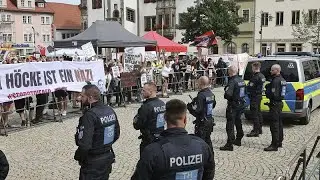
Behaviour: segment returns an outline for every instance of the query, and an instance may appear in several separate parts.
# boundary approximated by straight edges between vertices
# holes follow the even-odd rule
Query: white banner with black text
[[[71,61],[57,61],[53,62],[35,62],[15,64],[6,64],[0,65],[0,103],[11,101],[34,95],[54,92],[56,90],[61,89],[65,89],[68,91],[72,91],[81,92],[83,86],[89,82],[98,86],[101,92],[105,92],[105,75],[102,61],[79,62]]]

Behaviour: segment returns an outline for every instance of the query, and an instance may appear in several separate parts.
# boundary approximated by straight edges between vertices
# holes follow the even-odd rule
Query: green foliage
[[[314,14],[310,13],[302,12],[302,18],[299,24],[295,25],[292,26],[293,30],[293,31],[292,35],[296,38],[304,42],[306,42],[314,44],[319,44],[320,42],[320,9],[315,13]]]
[[[181,40],[186,43],[193,41],[195,37],[199,36],[208,31],[213,30],[217,36],[221,36],[222,40],[231,41],[233,36],[237,36],[239,34],[239,30],[238,25],[242,23],[243,19],[238,15],[239,6],[232,0],[228,1],[220,0],[203,0],[200,4],[193,7],[188,8],[186,13],[181,16],[181,23],[179,26],[180,29],[184,29],[187,30],[183,34],[184,38]]]

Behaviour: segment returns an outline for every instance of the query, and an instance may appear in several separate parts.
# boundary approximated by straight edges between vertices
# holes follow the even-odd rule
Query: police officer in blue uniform
[[[9,171],[9,164],[6,157],[4,153],[0,150],[0,180],[2,180],[6,179],[7,176]]]
[[[139,109],[137,114],[134,118],[133,123],[133,125],[136,130],[140,130],[141,134],[138,138],[142,140],[140,146],[140,155],[145,147],[151,143],[158,137],[160,136],[160,134],[164,129],[164,123],[165,125],[164,117],[165,107],[165,103],[157,97],[157,89],[156,85],[152,82],[147,82],[144,86],[142,90],[142,93],[145,100]]]
[[[261,66],[260,62],[256,62],[252,64],[253,77],[250,80],[247,86],[247,90],[248,96],[250,100],[250,106],[251,116],[253,120],[253,129],[248,135],[247,133],[247,137],[258,137],[262,132],[263,119],[261,111],[261,106],[262,94],[264,86],[265,81],[266,81],[265,77],[260,71]]]
[[[283,135],[283,125],[281,117],[281,112],[283,107],[283,103],[282,100],[284,99],[286,92],[286,83],[285,79],[281,76],[280,71],[281,73],[281,66],[277,64],[276,64],[271,67],[271,74],[273,77],[270,83],[266,85],[266,97],[270,99],[270,102],[268,103],[270,116],[271,118],[270,129],[272,136],[272,141],[270,146],[264,149],[266,151],[277,151],[279,147],[282,147]]]
[[[160,138],[153,143],[147,146],[142,153],[139,161],[137,164],[135,172],[131,179],[132,180],[207,180],[211,180],[214,178],[215,168],[214,155],[207,143],[202,140],[201,138],[187,134],[185,128],[187,121],[186,114],[187,108],[185,103],[177,99],[168,101],[166,105],[165,119],[167,123],[167,129],[162,132]]]
[[[75,158],[79,163],[81,167],[80,172],[80,180],[98,179],[105,180],[109,179],[109,174],[111,173],[112,165],[115,159],[115,155],[112,149],[112,144],[119,138],[120,134],[120,129],[116,114],[113,109],[108,106],[104,105],[100,100],[101,96],[100,92],[97,86],[89,84],[84,86],[81,93],[81,101],[84,106],[89,107],[84,109],[83,116],[79,120],[79,124],[77,128],[77,133],[75,134],[75,138],[76,144],[78,148],[75,153]]]
[[[238,68],[233,65],[229,67],[228,72],[230,79],[227,86],[226,85],[224,97],[228,101],[227,103],[226,116],[227,120],[226,127],[227,137],[228,135],[227,143],[222,147],[220,147],[220,150],[225,151],[233,151],[233,144],[239,146],[241,146],[241,139],[243,138],[244,134],[242,127],[241,116],[242,111],[243,111],[245,100],[245,83],[242,78],[238,76]],[[234,130],[234,126],[236,126],[236,128],[237,134],[235,139],[235,137]]]
[[[213,110],[215,107],[216,103],[214,94],[212,92],[209,87],[210,83],[209,79],[205,76],[201,76],[198,81],[199,86],[200,90],[197,95],[197,97],[192,100],[192,103],[187,104],[187,108],[189,111],[196,119],[194,122],[195,126],[195,135],[201,138],[208,144],[212,151],[213,151],[212,141],[211,140],[210,136],[213,130],[214,122],[213,114]]]

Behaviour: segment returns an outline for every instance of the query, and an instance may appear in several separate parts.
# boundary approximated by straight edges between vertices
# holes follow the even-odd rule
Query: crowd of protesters
[[[194,90],[196,87],[196,79],[201,76],[205,75],[209,77],[212,84],[218,84],[223,85],[227,82],[224,78],[227,74],[224,69],[226,69],[226,65],[220,57],[218,63],[214,64],[214,61],[209,58],[207,62],[203,59],[193,58],[186,56],[181,58],[170,56],[157,60],[144,62],[139,65],[136,65],[132,71],[136,76],[136,86],[130,87],[123,87],[121,84],[121,77],[119,76],[115,77],[112,72],[112,67],[117,66],[119,69],[120,74],[124,71],[123,60],[110,60],[105,63],[105,68],[106,90],[104,93],[104,102],[113,107],[117,106],[121,107],[127,103],[138,102],[142,102],[143,98],[141,96],[141,76],[144,75],[147,77],[147,82],[151,81],[156,83],[163,97],[168,97],[168,94],[173,93],[180,93],[183,91]],[[68,102],[72,102],[72,108],[80,108],[80,106],[77,102],[78,92],[70,92],[65,89],[56,89],[54,93],[50,94],[39,94],[34,97],[29,97],[0,104],[1,114],[0,128],[4,126],[9,127],[8,115],[13,112],[13,105],[15,110],[19,115],[21,119],[21,126],[27,126],[41,122],[44,114],[46,114],[46,107],[57,108],[58,110],[53,112],[55,116],[66,116]],[[65,57],[50,58],[42,57],[38,59],[32,58],[11,59],[2,62],[2,64],[10,64],[30,62],[45,62],[71,60],[71,58]],[[36,104],[35,107],[29,104]],[[53,97],[50,102],[49,97]],[[115,97],[115,102],[113,102],[113,97]]]

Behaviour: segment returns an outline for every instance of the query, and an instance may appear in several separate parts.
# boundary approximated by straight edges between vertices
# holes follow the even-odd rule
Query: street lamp
[[[33,35],[33,40],[34,48],[34,52],[36,52],[36,48],[35,37],[36,33],[34,27],[32,25]]]
[[[268,14],[267,19],[267,21],[272,21],[273,16],[269,15],[269,13],[261,11],[260,14],[260,16],[254,15],[251,20],[251,21],[255,21],[255,18],[259,18],[261,20],[260,25],[260,32],[259,30],[260,38],[260,53],[262,53],[262,45],[263,29],[263,23],[266,17],[262,15],[265,13]]]

